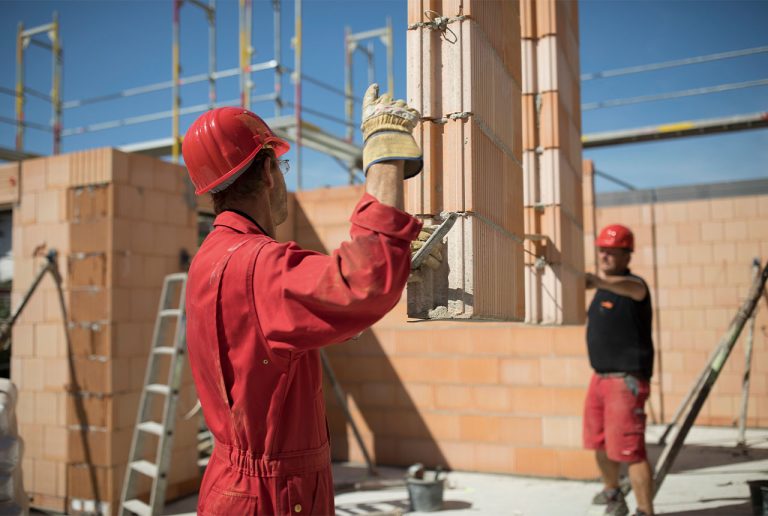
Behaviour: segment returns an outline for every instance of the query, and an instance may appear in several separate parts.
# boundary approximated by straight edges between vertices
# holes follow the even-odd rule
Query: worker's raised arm
[[[421,115],[402,100],[393,100],[389,93],[379,96],[378,84],[371,84],[365,94],[363,100],[361,129],[364,143],[363,148],[363,167],[366,177],[366,191],[382,203],[403,209],[403,179],[408,179],[418,174],[423,167],[422,152],[411,135]]]
[[[330,256],[302,249],[293,243],[282,244],[275,242],[264,247],[256,260],[253,276],[256,308],[263,334],[273,347],[287,349],[309,349],[344,341],[370,326],[392,309],[399,300],[410,271],[410,243],[419,233],[421,222],[406,213],[381,203],[367,193],[358,204],[351,218],[351,240],[343,243]]]
[[[419,234],[421,223],[403,211],[403,180],[414,176],[422,170],[422,154],[411,133],[419,119],[419,113],[409,107],[401,100],[394,101],[388,93],[379,97],[377,84],[371,84],[364,97],[361,129],[363,137],[363,168],[366,175],[366,194],[357,205],[351,218],[350,241],[344,243],[329,256],[301,249],[293,244],[270,244],[262,250],[256,263],[254,279],[254,291],[259,292],[256,301],[261,327],[270,345],[295,349],[308,349],[346,340],[373,324],[394,307],[401,295],[410,271],[410,244]]]
[[[586,273],[586,282],[587,288],[598,288],[612,292],[618,295],[628,297],[636,301],[642,301],[647,296],[648,292],[647,287],[643,281],[632,276],[609,276],[601,277],[591,273]]]

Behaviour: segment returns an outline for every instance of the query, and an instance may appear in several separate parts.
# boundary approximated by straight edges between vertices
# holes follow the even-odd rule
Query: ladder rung
[[[126,501],[123,505],[124,509],[138,515],[143,516],[151,516],[152,512],[150,506],[140,500],[136,499]]]
[[[161,384],[150,384],[146,386],[146,390],[150,392],[156,393],[158,394],[169,395],[171,390],[169,386]]]
[[[179,316],[180,314],[180,310],[178,309],[165,309],[160,311],[159,315],[161,316],[159,317],[166,317]]]
[[[156,354],[174,355],[172,354],[174,354],[176,350],[174,347],[168,346],[160,346],[153,348],[152,352]]]
[[[156,465],[145,460],[141,460],[139,461],[135,461],[130,463],[130,467],[134,470],[144,475],[152,478],[156,478],[158,469]]]
[[[138,426],[137,426],[139,430],[159,436],[163,435],[163,426],[159,423],[153,421],[141,422]]]

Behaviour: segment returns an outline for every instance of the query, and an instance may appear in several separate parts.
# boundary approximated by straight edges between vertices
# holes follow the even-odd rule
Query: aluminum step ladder
[[[164,280],[146,373],[123,486],[119,514],[123,516],[134,514],[142,516],[160,515],[164,506],[176,419],[176,410],[182,376],[185,365],[186,343],[185,293],[187,278],[186,272],[167,275]],[[146,492],[146,486],[151,482],[148,504],[138,497]]]

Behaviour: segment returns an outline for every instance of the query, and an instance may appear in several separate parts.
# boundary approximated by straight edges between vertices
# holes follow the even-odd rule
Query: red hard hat
[[[264,148],[272,148],[278,157],[286,153],[290,147],[288,143],[275,135],[265,122],[258,116],[246,109],[234,107],[224,107],[211,110],[203,114],[190,126],[183,140],[182,152],[189,175],[198,195],[210,191],[221,191],[234,181],[250,164],[260,150]]]
[[[627,249],[630,251],[634,251],[634,237],[632,231],[628,228],[622,225],[616,224],[606,226],[602,229],[596,241],[596,247],[615,248],[620,248]]]

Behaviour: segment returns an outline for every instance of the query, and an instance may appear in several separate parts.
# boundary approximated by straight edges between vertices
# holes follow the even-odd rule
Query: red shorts
[[[585,448],[597,450],[604,449],[609,459],[614,461],[632,463],[646,460],[645,435],[646,416],[644,406],[650,391],[649,382],[631,376],[621,377],[604,377],[594,374],[591,380],[585,402],[583,422],[583,442]]]

